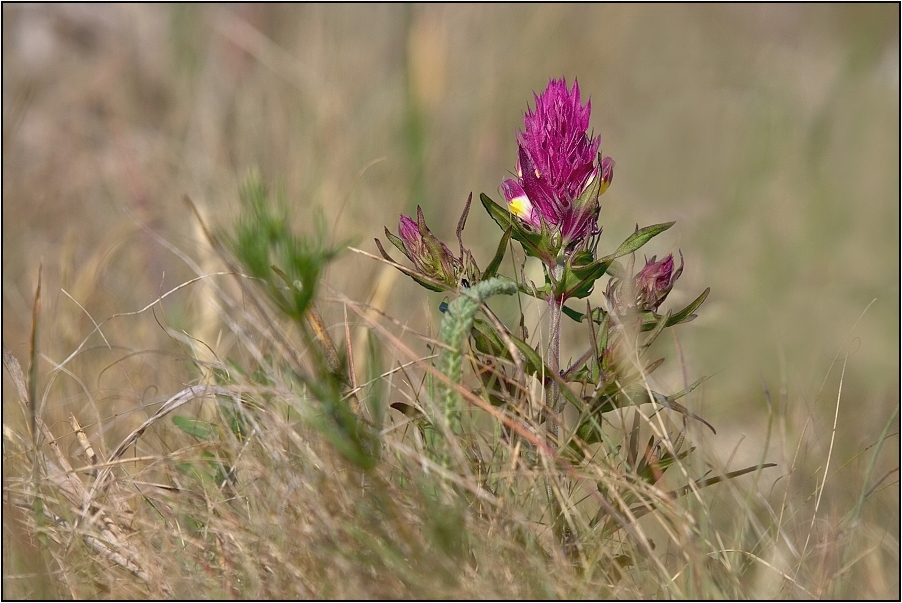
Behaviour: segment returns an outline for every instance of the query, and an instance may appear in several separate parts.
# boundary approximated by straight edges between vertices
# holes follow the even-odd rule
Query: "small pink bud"
[[[637,308],[641,311],[655,311],[663,303],[683,269],[682,255],[680,267],[674,272],[674,263],[672,253],[658,262],[654,256],[646,261],[646,265],[635,277],[636,302]]]
[[[442,281],[452,287],[456,286],[462,270],[461,261],[455,257],[447,246],[433,235],[426,225],[421,208],[417,206],[417,221],[401,214],[398,232],[403,251],[421,274]]]

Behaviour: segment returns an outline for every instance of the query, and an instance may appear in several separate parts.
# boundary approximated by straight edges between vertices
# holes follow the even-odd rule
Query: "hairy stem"
[[[546,411],[550,411],[549,424],[551,433],[556,441],[558,434],[558,416],[561,412],[560,403],[560,393],[557,379],[560,375],[560,333],[563,299],[559,299],[553,292],[548,298],[550,327],[549,334],[549,344],[546,361],[553,374],[549,376],[546,392]],[[552,283],[556,283],[562,275],[562,266],[556,264],[551,270]]]
[[[546,426],[550,436],[549,446],[556,450],[559,440],[559,428],[563,407],[558,380],[560,376],[560,334],[563,300],[552,294],[548,299],[550,319],[549,344],[546,361],[549,368],[553,374],[549,376],[546,392]],[[561,544],[569,550],[575,541],[574,535],[570,529],[563,515],[560,501],[553,491],[550,478],[546,483],[546,491],[551,507],[553,531]],[[557,265],[551,269],[553,284],[562,276],[562,266]]]

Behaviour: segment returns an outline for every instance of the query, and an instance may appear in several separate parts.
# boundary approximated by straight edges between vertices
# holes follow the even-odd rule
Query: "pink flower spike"
[[[568,89],[566,81],[551,79],[544,93],[535,95],[535,108],[524,115],[524,130],[517,135],[518,145],[517,181],[506,181],[502,186],[512,212],[525,222],[536,227],[545,226],[551,232],[557,232],[562,245],[572,249],[580,242],[598,233],[597,216],[600,208],[598,197],[611,183],[614,161],[608,157],[600,161],[598,154],[601,136],[592,137],[588,135],[591,101],[582,104],[578,82],[574,81],[572,89]],[[516,190],[511,183],[520,185]]]

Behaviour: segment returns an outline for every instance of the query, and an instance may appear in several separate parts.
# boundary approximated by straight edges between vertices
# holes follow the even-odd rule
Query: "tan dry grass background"
[[[646,248],[649,255],[683,251],[687,267],[671,298],[676,307],[709,285],[713,291],[696,322],[677,330],[687,378],[719,372],[691,402],[719,431],[708,443],[743,467],[765,456],[782,467],[762,485],[810,507],[830,446],[841,364],[848,352],[829,479],[822,510],[822,539],[857,498],[869,452],[899,400],[899,5],[679,5],[181,6],[3,5],[3,343],[25,364],[38,265],[43,261],[45,298],[39,327],[40,376],[69,355],[101,319],[142,308],[195,273],[160,240],[183,251],[209,271],[219,270],[181,199],[188,193],[213,225],[227,225],[236,212],[237,185],[252,168],[282,186],[301,228],[320,207],[337,240],[353,237],[361,248],[373,251],[372,238],[421,203],[434,232],[451,241],[458,214],[469,192],[493,195],[515,163],[514,135],[530,97],[553,77],[577,78],[593,105],[593,126],[617,164],[614,184],[602,200],[603,248],[615,246],[635,226],[677,219],[677,225]],[[136,410],[144,401],[176,392],[195,376],[184,351],[192,340],[175,341],[156,322],[184,331],[227,358],[231,345],[197,284],[169,297],[149,313],[115,320],[103,329],[111,348],[98,337],[66,367],[79,379],[58,378],[46,391],[44,415],[52,425],[72,412],[93,424],[97,417],[117,417],[96,434],[113,445],[147,417]],[[438,297],[425,298],[412,282],[350,253],[332,267],[327,280],[336,291],[363,302],[383,283],[382,309],[421,330],[435,328]],[[898,472],[869,501],[868,518],[887,529],[866,594],[898,597],[898,571],[899,503]],[[464,236],[484,265],[498,237],[493,225],[476,207]],[[673,340],[661,348],[671,359],[659,379],[667,391],[681,390],[684,378]],[[878,477],[899,466],[898,421],[876,472]],[[762,382],[781,413],[768,452],[763,451],[768,412]],[[24,419],[6,401],[12,385],[4,375],[4,424],[19,426]],[[340,306],[324,306],[329,324],[340,322]]]

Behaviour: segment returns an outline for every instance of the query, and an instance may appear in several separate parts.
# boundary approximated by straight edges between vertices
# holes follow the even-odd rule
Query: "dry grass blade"
[[[107,460],[108,464],[118,459],[130,446],[136,442],[149,427],[171,412],[196,399],[211,396],[227,396],[232,397],[236,395],[234,391],[225,387],[208,385],[199,385],[186,388],[168,399],[158,411],[127,436],[113,451]],[[114,465],[108,465],[102,469],[93,485],[89,496],[85,503],[85,512],[87,507],[98,493],[102,492],[107,483]]]
[[[47,509],[47,501],[41,501],[40,513],[50,517],[58,528],[73,535],[80,534],[87,545],[102,557],[125,569],[149,585],[159,587],[164,594],[172,594],[168,587],[158,580],[154,580],[146,569],[148,565],[139,550],[128,544],[122,536],[119,523],[113,521],[102,508],[98,508],[89,523],[99,531],[99,536],[71,524]],[[34,476],[43,468],[46,472],[46,477],[75,509],[82,508],[77,517],[84,517],[92,497],[61,450],[55,437],[43,421],[37,416],[35,429],[41,434],[43,441],[53,453],[55,460],[45,459],[40,449],[35,449],[32,462]],[[26,393],[21,369],[17,360],[4,347],[3,354],[3,363],[15,382],[21,396]],[[73,416],[75,430],[84,435]],[[119,515],[120,520],[130,516],[129,512]],[[31,509],[31,504],[21,503],[21,507]],[[34,495],[39,491],[35,482]],[[86,450],[93,451],[88,442]],[[23,397],[23,403],[28,399]]]
[[[38,325],[41,303],[41,280],[43,264],[40,264],[38,272],[38,276],[33,308],[31,329],[28,378],[28,395],[26,404],[30,414],[31,422],[31,432],[34,450],[37,450],[40,442],[38,435],[38,425],[40,413],[37,400],[37,365],[38,351],[37,347]]]

